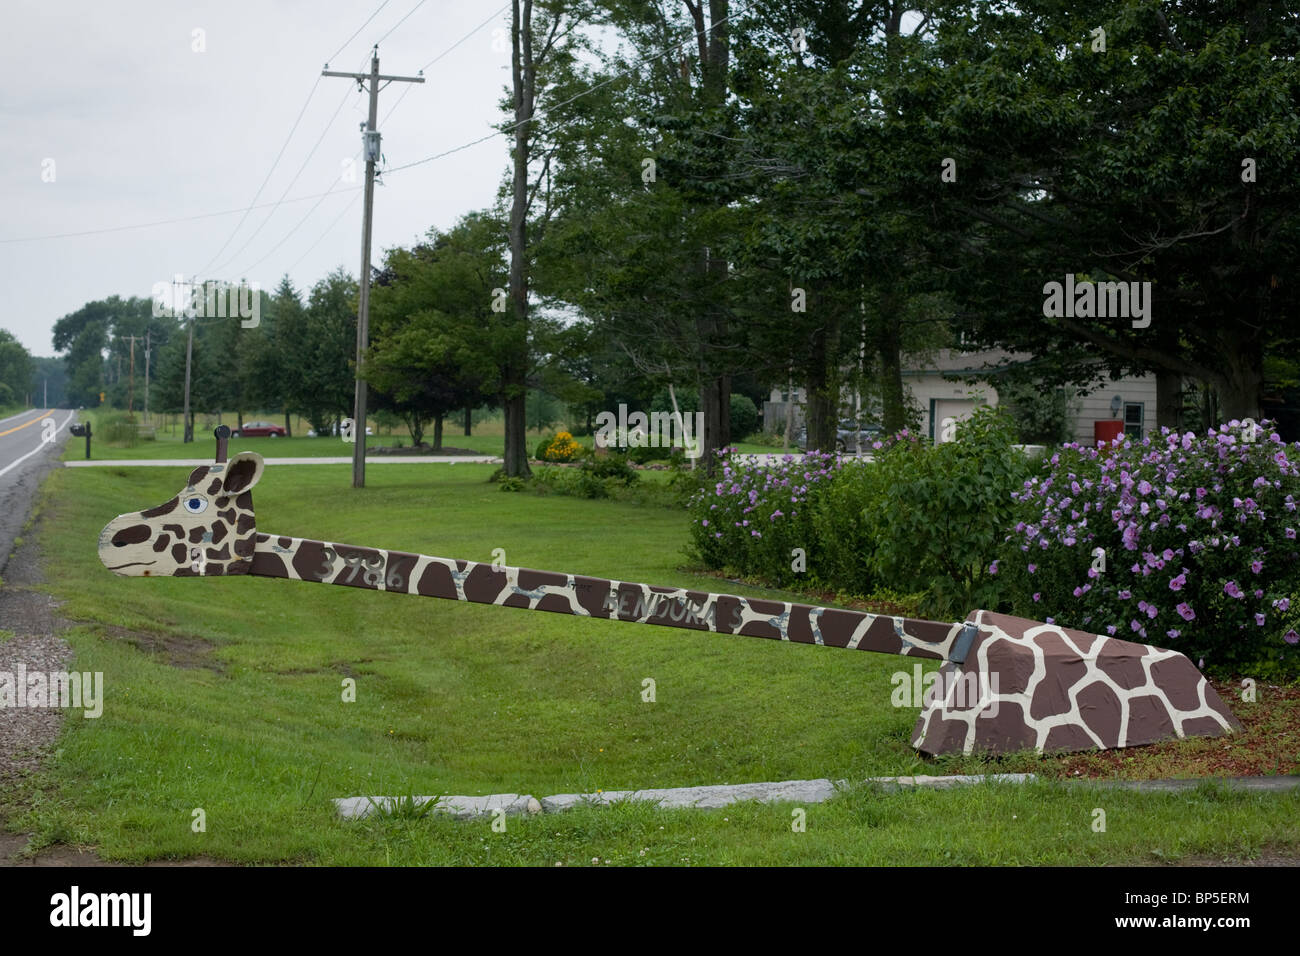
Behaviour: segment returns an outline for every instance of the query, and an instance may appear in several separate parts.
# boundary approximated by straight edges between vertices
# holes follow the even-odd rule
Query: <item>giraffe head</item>
[[[105,567],[122,576],[208,576],[247,573],[252,561],[256,533],[251,488],[258,482],[265,466],[260,455],[245,451],[224,462],[200,466],[191,472],[186,486],[176,495],[157,507],[116,517],[103,529],[99,538],[98,553]]]

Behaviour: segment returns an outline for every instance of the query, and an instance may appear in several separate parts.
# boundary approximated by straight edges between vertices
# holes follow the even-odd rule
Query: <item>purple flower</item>
[[[1041,597],[1041,592],[1035,592],[1032,596],[1032,600],[1035,602],[1039,602]]]
[[[1171,629],[1166,632],[1168,637],[1172,638],[1176,638],[1180,636],[1180,632],[1176,629]]]
[[[1262,571],[1263,564],[1262,561],[1256,560],[1252,562],[1250,566],[1253,573],[1258,574]]]
[[[1290,629],[1283,637],[1286,642],[1293,645],[1300,643],[1300,637],[1294,629]]]
[[[1169,586],[1171,590],[1178,591],[1182,589],[1186,582],[1185,577],[1185,573],[1181,573],[1170,580]]]
[[[1244,597],[1244,593],[1235,581],[1228,581],[1223,588],[1225,594],[1236,599],[1240,599]]]
[[[1037,564],[1030,563],[1028,566],[1028,573],[1032,574],[1036,572],[1037,568]]]
[[[1194,620],[1196,616],[1194,611],[1186,602],[1178,604],[1175,611],[1186,621],[1190,621]]]
[[[1254,617],[1256,622],[1257,626],[1263,626],[1265,622],[1265,615],[1262,613],[1255,613]]]

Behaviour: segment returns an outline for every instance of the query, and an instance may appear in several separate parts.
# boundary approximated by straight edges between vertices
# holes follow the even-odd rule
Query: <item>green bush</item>
[[[629,463],[627,456],[615,453],[611,453],[604,456],[594,456],[583,461],[579,470],[583,473],[599,480],[611,479],[626,485],[632,485],[639,480],[639,476]]]
[[[813,501],[810,512],[811,526],[808,572],[814,582],[835,590],[853,594],[866,595],[876,590],[878,582],[872,566],[875,549],[871,515],[882,507],[887,507],[888,496],[874,462],[857,459],[846,460],[835,478]]]
[[[1013,523],[1016,505],[1012,497],[1032,471],[1034,465],[1013,447],[1017,437],[1013,423],[1003,410],[982,406],[968,420],[958,423],[956,440],[936,446],[924,445],[906,433],[876,454],[877,477],[889,494],[865,515],[874,547],[870,566],[882,584],[906,591],[928,591],[927,612],[935,616],[963,617],[973,608],[996,606],[999,599],[996,579],[986,573],[1006,529]]]
[[[730,399],[730,430],[733,442],[744,439],[759,430],[760,420],[760,413],[754,402],[748,396],[741,394],[731,394]]]
[[[873,462],[819,453],[786,457],[761,465],[724,455],[719,479],[705,484],[689,498],[693,552],[703,564],[781,585],[816,585],[841,593],[868,595],[884,589],[911,595],[924,594],[924,612],[936,617],[963,617],[974,607],[998,605],[996,582],[986,572],[1016,505],[1012,498],[1034,466],[1013,447],[1015,432],[1006,415],[986,407],[958,426],[957,441],[935,447],[922,443],[906,430],[882,445]],[[802,549],[807,569],[800,570],[797,549]]]
[[[672,447],[654,447],[644,446],[631,448],[627,452],[628,458],[638,464],[645,464],[651,461],[664,460],[670,459],[672,455]]]
[[[536,446],[534,456],[537,461],[544,461],[548,460],[547,455],[551,445],[554,441],[556,436],[552,434],[543,437]]]
[[[136,447],[139,442],[138,428],[134,416],[123,412],[103,416],[98,424],[102,430],[103,440],[108,444],[120,447]]]

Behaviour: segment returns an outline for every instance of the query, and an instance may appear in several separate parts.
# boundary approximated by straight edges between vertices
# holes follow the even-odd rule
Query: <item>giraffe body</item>
[[[257,532],[250,491],[264,472],[260,455],[243,453],[228,461],[194,469],[185,488],[162,506],[114,518],[100,535],[99,554],[108,569],[127,576],[207,576],[241,574],[340,585],[516,608],[940,660],[944,662],[939,691],[926,697],[911,742],[923,753],[1089,750],[1131,746],[1187,736],[1216,736],[1242,727],[1193,663],[1177,652],[977,609],[964,622],[946,623],[536,570],[261,533]]]

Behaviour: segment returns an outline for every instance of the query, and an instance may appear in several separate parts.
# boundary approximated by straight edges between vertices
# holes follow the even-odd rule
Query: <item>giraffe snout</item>
[[[148,575],[157,558],[148,544],[154,534],[149,526],[140,522],[137,515],[122,515],[112,521],[104,528],[99,537],[98,554],[105,567],[120,575],[139,576]]]

